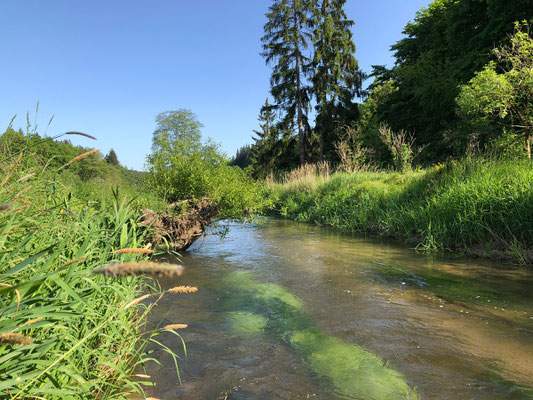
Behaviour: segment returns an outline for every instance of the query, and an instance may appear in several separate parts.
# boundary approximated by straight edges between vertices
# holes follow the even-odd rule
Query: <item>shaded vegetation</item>
[[[286,172],[308,163],[327,161],[335,167],[346,165],[347,155],[351,162],[386,168],[404,168],[408,151],[398,159],[398,146],[391,146],[390,135],[382,135],[379,128],[386,124],[391,132],[408,137],[413,155],[421,153],[416,162],[428,165],[474,154],[491,155],[519,158],[531,153],[531,32],[529,26],[532,22],[533,6],[529,0],[436,0],[420,10],[404,29],[404,37],[391,47],[395,57],[395,64],[392,68],[376,65],[365,73],[359,69],[355,54],[356,49],[350,28],[353,24],[344,11],[345,0],[279,0],[269,8],[262,40],[265,60],[272,65],[271,92],[275,103],[267,103],[261,108],[259,136],[252,147],[254,176],[260,177]],[[307,113],[314,101],[317,113],[313,122]],[[362,90],[362,80],[373,78],[367,90]],[[521,147],[517,142],[525,143],[526,152]],[[354,96],[361,100],[355,104]]]

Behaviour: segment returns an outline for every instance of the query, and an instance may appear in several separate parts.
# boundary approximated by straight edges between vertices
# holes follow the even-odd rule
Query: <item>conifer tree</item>
[[[256,137],[251,136],[255,143],[252,147],[252,163],[255,177],[264,177],[273,170],[273,167],[276,161],[277,155],[275,151],[278,139],[278,130],[275,124],[275,113],[267,98],[261,110],[258,118],[261,131],[254,130]]]
[[[115,166],[120,164],[119,163],[116,153],[113,149],[110,149],[109,153],[105,156],[105,160],[110,164]]]
[[[315,10],[314,49],[313,65],[314,69],[313,82],[313,91],[316,97],[317,103],[316,109],[317,113],[316,129],[320,139],[320,158],[323,159],[326,146],[332,149],[334,145],[331,135],[339,125],[344,123],[343,111],[355,114],[355,106],[352,102],[353,97],[360,92],[361,84],[361,74],[359,70],[358,63],[354,55],[356,48],[352,38],[352,33],[350,29],[355,22],[348,19],[344,10],[345,0],[322,0],[321,4],[316,4]],[[355,119],[356,115],[352,115],[350,119]]]
[[[262,38],[263,48],[262,56],[266,59],[267,64],[274,64],[271,79],[271,92],[278,106],[286,112],[282,120],[283,129],[293,128],[296,123],[298,134],[299,160],[302,165],[305,161],[305,132],[309,130],[307,115],[310,99],[307,81],[311,66],[311,58],[309,52],[309,44],[312,39],[313,10],[314,0],[274,0],[266,15],[268,20],[264,27],[264,34]]]

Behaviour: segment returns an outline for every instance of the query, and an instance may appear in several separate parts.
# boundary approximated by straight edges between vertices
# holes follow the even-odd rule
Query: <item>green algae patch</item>
[[[228,324],[231,330],[236,333],[249,334],[258,334],[262,333],[268,321],[265,317],[253,313],[247,312],[243,312],[235,311],[226,313],[225,317]]]
[[[224,282],[226,285],[231,286],[237,290],[248,290],[253,291],[254,298],[261,299],[266,301],[273,300],[279,300],[291,306],[299,309],[303,305],[302,301],[279,285],[275,284],[256,283],[249,274],[236,272],[228,275],[224,278]]]
[[[377,356],[357,345],[345,343],[333,337],[323,334],[303,309],[303,302],[279,285],[259,283],[255,281],[249,273],[232,273],[222,280],[227,286],[222,296],[230,325],[235,332],[255,334],[262,332],[276,338],[289,346],[302,357],[310,370],[333,392],[340,397],[365,400],[413,400],[419,398],[415,390],[408,386],[401,373],[390,368]]]
[[[339,395],[350,398],[365,399],[382,399],[395,400],[418,399],[416,392],[408,386],[399,372],[385,366],[383,361],[378,357],[357,345],[344,343],[335,338],[313,332],[296,332],[290,340],[290,344],[295,351],[306,357],[309,368],[318,376],[328,381]]]

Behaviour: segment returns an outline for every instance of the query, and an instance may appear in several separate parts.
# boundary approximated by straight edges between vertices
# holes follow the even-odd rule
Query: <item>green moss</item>
[[[225,307],[228,311],[232,327],[240,332],[256,333],[261,330],[277,338],[288,345],[305,359],[310,370],[317,376],[334,392],[343,397],[369,400],[396,399],[417,399],[417,393],[408,386],[400,373],[390,368],[378,357],[357,345],[344,343],[335,338],[324,335],[314,324],[309,316],[303,309],[302,301],[278,285],[257,283],[248,273],[233,273],[223,280],[229,286],[223,295]]]
[[[258,284],[251,278],[250,274],[235,272],[225,277],[224,281],[226,285],[232,286],[239,290],[246,289],[254,291],[254,297],[267,301],[272,300],[279,300],[295,308],[301,308],[303,303],[300,299],[288,292],[279,285],[273,284]]]
[[[226,313],[225,317],[228,324],[231,330],[236,333],[252,334],[257,333],[262,333],[267,323],[267,319],[260,315],[255,314],[248,312],[241,312],[235,311]]]
[[[319,333],[305,332],[295,332],[290,341],[291,346],[299,353],[305,356],[311,370],[321,377],[328,380],[338,393],[344,396],[360,399],[386,399],[390,400],[401,399],[418,399],[416,392],[408,386],[399,372],[387,367],[381,359],[357,345],[343,343],[337,339]]]

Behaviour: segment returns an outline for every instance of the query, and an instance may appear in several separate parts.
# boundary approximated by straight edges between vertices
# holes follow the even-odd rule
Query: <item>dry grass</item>
[[[124,308],[127,309],[133,306],[138,304],[142,301],[152,296],[150,295],[152,294],[147,294],[142,296],[141,296],[128,303]]]
[[[321,184],[328,180],[332,172],[330,164],[326,161],[311,164],[309,163],[298,167],[289,172],[282,178],[280,183],[285,186],[304,186],[316,189]],[[273,177],[270,177],[270,184],[274,183]]]
[[[59,170],[60,170],[67,167],[76,162],[80,161],[89,156],[95,153],[100,151],[100,149],[94,149],[92,150],[91,150],[79,155],[60,167]]]

